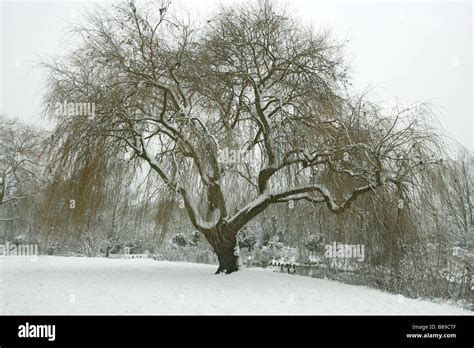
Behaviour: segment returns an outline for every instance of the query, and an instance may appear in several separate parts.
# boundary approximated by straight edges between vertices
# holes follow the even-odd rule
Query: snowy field
[[[470,315],[474,313],[454,306],[411,299],[360,286],[347,285],[332,281],[277,273],[260,269],[245,269],[230,275],[213,275],[217,266],[136,259],[74,258],[43,256],[34,261],[26,258],[0,258],[0,314],[466,314]]]

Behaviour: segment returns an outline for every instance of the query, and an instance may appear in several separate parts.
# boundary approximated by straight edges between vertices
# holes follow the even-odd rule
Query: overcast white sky
[[[373,98],[380,101],[397,100],[406,103],[421,101],[431,101],[438,110],[441,123],[449,135],[474,151],[473,91],[472,50],[473,46],[472,27],[473,6],[470,1],[422,1],[417,2],[397,1],[339,1],[285,0],[295,16],[317,28],[331,28],[336,38],[349,41],[346,50],[348,59],[352,67],[353,82],[359,91],[369,87]],[[96,6],[93,1],[1,1],[1,33],[0,38],[1,56],[0,113],[12,117],[17,117],[29,123],[45,124],[41,117],[41,83],[44,79],[44,71],[37,67],[38,59],[62,52],[69,23],[80,20],[81,13]],[[175,0],[179,5],[190,9],[190,13],[205,18],[221,3],[237,2],[234,0]]]

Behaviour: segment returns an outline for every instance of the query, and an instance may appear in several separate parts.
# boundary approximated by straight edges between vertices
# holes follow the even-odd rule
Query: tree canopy
[[[238,269],[235,252],[237,232],[252,219],[273,204],[301,201],[323,205],[336,215],[345,212],[361,194],[374,194],[382,185],[401,193],[408,187],[419,184],[416,174],[426,166],[439,162],[439,140],[427,121],[432,113],[426,104],[387,110],[360,95],[350,95],[348,65],[344,60],[343,47],[326,32],[317,32],[303,25],[273,2],[263,1],[221,8],[220,12],[198,27],[171,14],[168,2],[139,6],[132,2],[125,3],[109,11],[90,14],[87,26],[74,29],[81,42],[69,54],[45,64],[49,72],[48,89],[45,98],[46,111],[57,123],[54,136],[51,166],[54,176],[71,181],[87,168],[94,172],[97,191],[116,162],[126,157],[128,165],[147,164],[151,173],[162,181],[170,193],[181,199],[194,228],[202,232],[219,257],[219,271],[233,272]],[[58,112],[57,104],[64,103],[94,103],[94,115]],[[239,160],[222,161],[222,155],[231,151],[243,154]]]

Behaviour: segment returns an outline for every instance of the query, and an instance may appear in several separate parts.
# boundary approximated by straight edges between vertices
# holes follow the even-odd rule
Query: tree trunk
[[[238,263],[237,240],[236,236],[237,232],[232,230],[228,228],[216,228],[210,232],[205,234],[206,240],[210,243],[218,257],[219,266],[215,274],[224,273],[229,274],[238,270]]]

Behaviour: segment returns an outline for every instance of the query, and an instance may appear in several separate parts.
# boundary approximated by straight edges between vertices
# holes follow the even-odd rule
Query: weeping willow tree
[[[170,196],[182,204],[194,228],[203,234],[218,256],[219,266],[216,273],[237,271],[238,267],[236,248],[237,233],[250,221],[272,205],[303,200],[325,206],[330,213],[339,214],[349,209],[360,195],[374,194],[381,186],[400,187],[437,154],[431,129],[422,122],[430,113],[428,108],[421,106],[387,112],[364,98],[347,96],[348,68],[342,57],[342,48],[325,32],[320,33],[304,26],[269,0],[221,9],[212,19],[197,27],[171,15],[167,3],[145,5],[139,8],[132,2],[91,14],[87,25],[75,29],[79,42],[70,54],[45,64],[49,72],[48,87],[45,99],[46,110],[57,124],[53,158],[61,159],[53,163],[55,180],[69,180],[67,184],[90,198],[83,201],[89,211],[99,202],[104,181],[109,180],[109,169],[122,155],[137,166],[147,165],[150,170],[143,175],[160,179]],[[95,115],[74,115],[74,105],[69,113],[57,112],[57,104],[65,103],[91,103],[95,106]],[[244,155],[222,160],[228,153]]]

